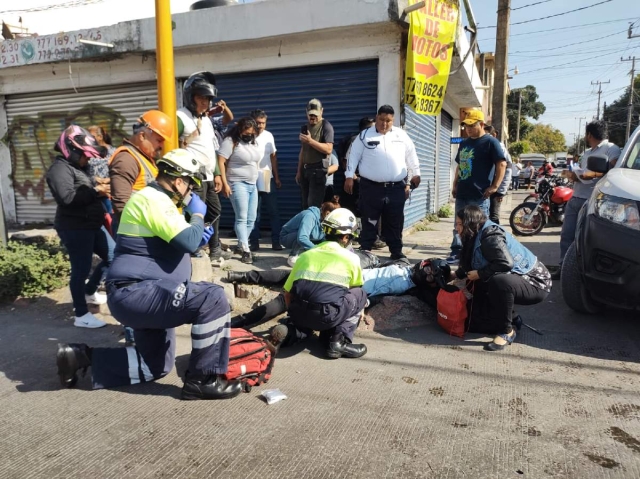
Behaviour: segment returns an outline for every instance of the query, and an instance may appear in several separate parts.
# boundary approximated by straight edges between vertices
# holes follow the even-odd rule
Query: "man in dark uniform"
[[[109,388],[151,381],[164,377],[172,370],[175,359],[175,327],[191,323],[192,351],[181,399],[224,399],[236,396],[242,391],[239,381],[227,381],[221,376],[227,372],[230,338],[230,308],[222,288],[209,282],[191,282],[191,253],[208,242],[213,232],[211,227],[204,227],[205,203],[190,191],[201,182],[200,165],[193,153],[179,148],[168,153],[157,162],[159,172],[156,181],[133,195],[124,208],[119,228],[114,260],[107,276],[108,305],[112,314],[118,321],[134,330],[135,346],[120,348],[91,348],[85,344],[59,344],[57,356],[58,373],[63,386],[73,387],[77,380],[77,372],[92,367],[93,389]],[[188,224],[178,207],[191,215]]]

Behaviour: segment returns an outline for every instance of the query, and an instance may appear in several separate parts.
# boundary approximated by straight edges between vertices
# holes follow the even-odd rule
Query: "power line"
[[[584,58],[578,60],[561,64],[551,66],[543,67],[536,69],[523,72],[519,72],[518,76],[519,75],[521,75],[535,72],[543,70],[554,69],[561,69],[561,68],[566,66],[567,65],[572,65],[578,63],[582,63],[585,61]],[[590,65],[584,65],[586,66],[580,68],[588,67],[591,68],[593,67]],[[611,65],[616,65],[617,63],[618,62],[610,64]],[[573,67],[576,68],[578,67]]]
[[[533,53],[543,51],[551,51],[560,49],[572,46],[586,43],[590,43],[598,40],[611,37],[627,31],[627,29],[620,31],[607,35],[593,39],[588,40],[579,42],[572,43],[557,47],[526,51],[518,51],[512,52],[513,54],[524,53]]]
[[[614,45],[609,45],[608,47],[603,49],[597,50],[585,51],[584,49],[565,52],[556,54],[544,55],[533,55],[521,53],[519,54],[514,53],[513,56],[518,57],[526,57],[517,61],[519,65],[522,63],[527,62],[527,59],[531,59],[531,61],[539,62],[541,58],[547,58],[569,56],[579,56],[592,55],[596,53],[601,54],[615,52],[619,53],[621,46],[614,47]]]
[[[510,26],[512,26],[534,22],[556,17],[561,16],[583,10],[611,2],[613,0],[606,0],[587,6],[572,10],[560,13],[534,19],[527,20],[519,22],[511,23]],[[478,29],[494,28],[498,27],[496,25],[492,26],[478,27]]]
[[[590,26],[621,22],[625,22],[629,21],[629,18],[623,18],[625,19],[620,19],[600,22],[572,25],[564,27],[561,29],[555,28],[535,31],[519,33],[514,34],[510,34],[510,37],[542,33],[551,32],[555,32],[560,34],[565,33],[566,30],[584,28]],[[497,37],[489,37],[481,40],[481,41],[488,40],[492,40]]]
[[[525,5],[520,7],[510,9],[512,10],[510,11],[514,11],[526,8],[537,5],[550,2],[552,0],[543,0],[534,3]]]
[[[26,13],[46,11],[55,9],[66,8],[71,8],[88,5],[100,3],[104,0],[67,0],[69,1],[57,4],[21,9],[0,11],[0,14],[7,14]]]

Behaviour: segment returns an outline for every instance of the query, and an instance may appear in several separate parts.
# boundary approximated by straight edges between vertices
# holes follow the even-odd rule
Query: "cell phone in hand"
[[[216,115],[222,112],[223,111],[223,107],[218,105],[216,105],[208,111],[208,115],[211,116]]]
[[[302,125],[301,128],[301,134],[305,134],[304,135],[308,134],[308,129],[307,125]]]

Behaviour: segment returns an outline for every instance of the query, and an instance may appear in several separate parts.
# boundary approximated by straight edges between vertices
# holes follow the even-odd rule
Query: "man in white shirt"
[[[274,188],[281,189],[281,182],[279,176],[275,142],[273,135],[266,130],[267,116],[263,110],[258,109],[251,112],[250,115],[256,122],[258,129],[256,141],[263,155],[258,167],[259,173],[257,184],[259,195],[256,220],[252,231],[249,237],[250,251],[257,251],[259,247],[260,232],[259,228],[262,205],[265,205],[270,219],[271,227],[272,249],[278,251],[284,249],[280,243],[279,238],[281,226],[277,202],[277,194]]]
[[[589,175],[586,168],[588,159],[591,155],[604,155],[608,158],[611,169],[615,165],[621,153],[620,148],[606,139],[606,124],[600,119],[587,124],[585,132],[585,142],[590,148],[585,151],[578,165],[573,165],[574,171],[567,174],[574,183],[574,194],[565,207],[565,215],[562,227],[560,241],[560,268],[552,273],[552,279],[560,279],[562,262],[569,248],[574,241],[579,213],[584,203],[588,201],[599,178],[594,179],[594,175]]]
[[[388,105],[383,105],[378,110],[375,125],[364,130],[353,141],[348,159],[344,188],[348,194],[352,194],[355,170],[359,169],[360,179],[360,198],[359,203],[362,216],[362,233],[360,238],[361,250],[370,251],[377,236],[377,224],[382,219],[382,234],[390,250],[392,259],[400,259],[405,257],[402,251],[402,233],[404,222],[404,205],[412,190],[420,185],[420,175],[419,162],[414,144],[405,131],[397,127],[393,127],[394,109]]]
[[[519,188],[520,184],[520,174],[523,168],[523,166],[519,159],[517,159],[512,165],[512,184],[511,189],[515,190],[516,192]]]
[[[209,242],[209,254],[212,264],[221,266],[225,259],[230,259],[232,254],[222,250],[219,240],[219,227],[221,211],[221,205],[218,194],[222,187],[222,183],[218,166],[216,151],[219,147],[213,125],[207,114],[213,107],[213,101],[217,94],[217,89],[215,85],[215,76],[209,72],[199,72],[191,75],[185,82],[183,89],[183,102],[184,106],[177,111],[180,147],[194,153],[196,158],[205,169],[206,176],[200,187],[194,190],[207,206],[207,211],[204,219],[206,223],[211,223],[214,229],[214,233]],[[228,108],[223,103],[223,116]]]

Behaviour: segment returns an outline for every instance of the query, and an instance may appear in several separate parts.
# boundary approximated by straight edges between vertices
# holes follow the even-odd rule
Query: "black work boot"
[[[75,343],[67,344],[59,343],[56,359],[60,380],[63,387],[72,388],[78,381],[77,371],[82,370],[82,376],[84,377],[88,368],[91,366],[91,349],[88,345]]]
[[[227,276],[228,283],[229,282],[238,282],[243,283],[247,281],[246,277],[246,273],[242,272],[232,271],[228,271]]]
[[[337,341],[331,341],[326,352],[327,356],[332,359],[336,359],[341,357],[356,358],[364,356],[367,351],[366,345],[362,344],[353,344],[343,337]]]
[[[205,400],[228,399],[238,396],[243,390],[242,384],[238,381],[227,380],[218,375],[191,375],[187,371],[181,397],[182,400]]]

